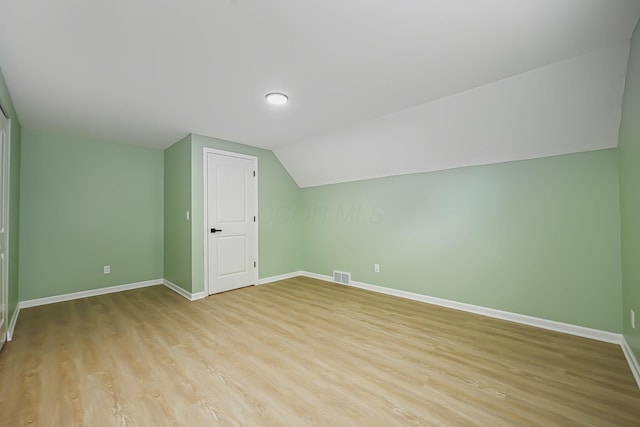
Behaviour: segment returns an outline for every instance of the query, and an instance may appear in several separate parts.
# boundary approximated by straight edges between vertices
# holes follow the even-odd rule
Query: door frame
[[[258,232],[259,206],[258,202],[259,198],[258,163],[258,156],[248,155],[206,147],[203,147],[203,185],[204,215],[203,219],[204,247],[204,288],[207,296],[211,296],[211,290],[209,287],[209,257],[208,248],[209,244],[208,237],[209,237],[208,220],[208,154],[219,155],[244,159],[252,161],[254,166],[256,187],[255,195],[256,217],[254,224],[254,229],[256,241],[253,257],[256,261],[256,266],[254,269],[254,284],[257,285],[259,276],[259,267],[260,265],[258,257],[259,253],[259,237]]]
[[[1,108],[0,114],[3,120],[6,120],[6,139],[4,147],[2,171],[4,175],[2,192],[1,197],[4,197],[3,206],[4,212],[1,216],[5,223],[0,226],[5,228],[5,235],[6,245],[4,249],[5,255],[5,264],[2,274],[0,286],[0,292],[2,292],[3,309],[5,314],[5,327],[3,340],[0,344],[0,350],[6,342],[10,340],[11,334],[11,321],[8,310],[9,306],[9,278],[10,244],[10,178],[11,135],[12,121],[5,113],[4,109]],[[5,286],[1,286],[3,282]]]

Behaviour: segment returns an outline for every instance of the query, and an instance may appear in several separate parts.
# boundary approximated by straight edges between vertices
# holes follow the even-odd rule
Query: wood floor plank
[[[407,426],[536,426],[640,426],[640,392],[618,346],[301,277],[261,286],[246,288],[191,302],[163,287],[153,287],[22,310],[13,339],[0,354],[0,424],[10,426],[302,426]]]

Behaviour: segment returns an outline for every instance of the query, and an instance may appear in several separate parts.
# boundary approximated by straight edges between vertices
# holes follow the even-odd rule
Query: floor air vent
[[[335,282],[345,284],[349,284],[350,282],[350,273],[338,271],[333,270],[333,278]]]

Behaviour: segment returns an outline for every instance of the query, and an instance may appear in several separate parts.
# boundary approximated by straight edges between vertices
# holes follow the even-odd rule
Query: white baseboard
[[[20,307],[19,302],[16,306],[12,316],[8,325],[7,334],[7,341],[11,341],[13,336],[20,310]]]
[[[625,337],[623,336],[621,341],[621,345],[623,352],[632,372],[636,382],[640,389],[640,364],[633,351],[629,345]]]
[[[19,302],[19,308],[26,308],[49,304],[66,301],[90,297],[124,291],[157,285],[163,284],[162,279],[156,279],[145,281],[132,283],[108,287],[84,291],[53,296],[41,298],[22,301]]]
[[[342,284],[334,281],[332,276],[325,275],[311,272],[302,271],[301,270],[300,275],[307,277],[316,279],[331,282],[331,283]]]
[[[162,282],[166,287],[172,290],[190,301],[198,300],[206,297],[205,292],[191,293],[174,283],[166,279],[163,279]]]
[[[278,281],[292,278],[304,275],[304,272],[300,271],[296,271],[298,272],[294,272],[273,276],[260,279],[259,280],[258,284],[261,285]]]
[[[621,334],[614,333],[555,321],[475,305],[399,290],[364,283],[355,281],[351,281],[347,286],[355,287],[371,291],[399,297],[436,305],[513,322],[555,331],[592,339],[615,344],[620,344],[622,339]],[[306,272],[302,272],[302,275],[308,277],[335,283],[332,276],[323,275],[315,273]]]

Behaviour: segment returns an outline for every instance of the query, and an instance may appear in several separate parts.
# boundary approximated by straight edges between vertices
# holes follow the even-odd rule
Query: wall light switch
[[[188,211],[186,211],[186,220],[189,221],[190,219],[190,212]]]
[[[106,274],[110,274],[110,265],[105,265],[103,268],[103,273]]]

